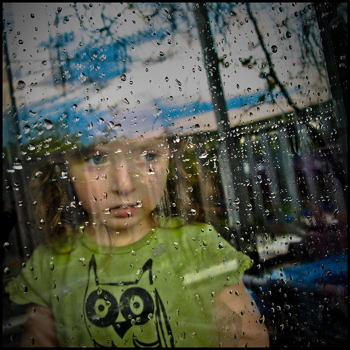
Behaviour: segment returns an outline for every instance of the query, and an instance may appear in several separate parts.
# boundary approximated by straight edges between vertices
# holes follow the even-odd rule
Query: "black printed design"
[[[91,338],[94,342],[95,347],[104,347],[108,344],[102,344],[96,340],[94,334],[99,334],[103,333],[103,329],[110,327],[114,329],[116,337],[123,339],[128,330],[134,327],[138,327],[144,325],[149,322],[153,322],[154,326],[154,338],[146,333],[144,341],[134,336],[132,340],[135,347],[174,347],[173,336],[164,305],[156,289],[148,291],[136,285],[143,279],[144,272],[149,272],[149,285],[153,285],[152,274],[152,259],[150,259],[144,264],[140,278],[133,281],[123,281],[107,283],[100,283],[97,274],[97,266],[94,254],[89,262],[88,281],[84,297],[84,320]],[[107,346],[116,347],[115,343],[112,338]],[[90,276],[93,271],[94,277]],[[150,292],[155,296],[153,298]],[[94,282],[90,280],[93,278]]]

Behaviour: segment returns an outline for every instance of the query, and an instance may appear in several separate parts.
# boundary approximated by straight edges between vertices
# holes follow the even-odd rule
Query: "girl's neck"
[[[87,233],[97,244],[101,245],[118,247],[127,246],[132,244],[140,240],[150,232],[150,231],[156,224],[153,218],[147,218],[137,226],[130,228],[127,227],[123,230],[115,231],[102,224],[94,224],[90,223],[87,227]]]

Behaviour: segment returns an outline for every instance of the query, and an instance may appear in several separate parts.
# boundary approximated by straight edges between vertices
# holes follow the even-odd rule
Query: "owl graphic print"
[[[88,276],[88,280],[84,296],[84,321],[95,347],[115,347],[129,345],[136,347],[174,347],[174,339],[165,308],[161,298],[153,284],[152,271],[152,259],[146,260],[137,279],[129,281],[104,281],[102,276],[98,276],[97,271],[97,264],[94,254],[89,261]],[[107,333],[110,338],[106,337]]]

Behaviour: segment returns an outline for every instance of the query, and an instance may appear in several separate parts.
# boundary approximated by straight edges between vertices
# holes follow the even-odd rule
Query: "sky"
[[[105,4],[93,3],[92,8],[88,4],[78,3],[76,9],[69,3],[4,3],[4,10],[6,35],[22,143],[30,142],[43,131],[51,130],[46,120],[55,122],[61,118],[63,129],[75,134],[93,122],[95,127],[109,121],[116,121],[110,111],[117,108],[122,119],[125,112],[142,107],[144,114],[171,124],[176,131],[189,132],[201,130],[215,130],[217,126],[212,106],[200,43],[194,19],[189,12],[191,40],[185,33],[189,28],[184,25],[173,32],[164,14],[148,23],[142,19],[137,11],[127,10],[121,5],[111,4],[117,8],[101,10]],[[258,76],[265,57],[259,47],[256,34],[243,4],[235,8],[236,16],[231,16],[223,36],[216,25],[211,25],[218,55],[228,64],[227,68],[221,67],[221,78],[228,107],[231,126],[269,117],[290,111],[290,107],[278,91],[274,89],[276,104],[271,104],[271,98],[266,98],[264,103],[259,103],[259,98],[266,93],[266,80]],[[320,77],[320,72],[311,66],[303,70],[300,61],[300,18],[296,14],[308,4],[286,4],[282,6],[271,3],[253,3],[252,8],[262,31],[276,71],[299,106],[303,107],[329,99],[328,79]],[[108,15],[114,13],[117,20],[110,28],[113,34],[104,41],[96,40],[96,30],[109,23],[106,16],[104,24],[101,18],[101,11]],[[14,136],[13,118],[4,119],[3,144]],[[54,83],[55,77],[63,72],[68,78],[65,87]],[[3,111],[11,104],[3,81]],[[250,69],[242,65],[242,61],[248,58],[258,63]],[[63,38],[67,43],[57,49],[49,45],[50,38],[61,44]],[[288,26],[283,26],[283,19],[289,18]],[[151,10],[146,6],[143,10],[149,14]],[[55,21],[57,15],[60,19],[59,26]],[[87,30],[80,30],[82,22]],[[322,58],[322,50],[316,51]],[[95,46],[95,55],[90,54]],[[139,35],[140,30],[146,34]]]

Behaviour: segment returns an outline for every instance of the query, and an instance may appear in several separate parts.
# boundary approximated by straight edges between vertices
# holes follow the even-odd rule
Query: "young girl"
[[[126,135],[93,137],[95,143],[60,152],[61,159],[53,157],[41,170],[42,174],[36,187],[41,193],[36,192],[37,207],[42,211],[37,215],[40,227],[48,239],[36,249],[18,277],[6,288],[14,302],[28,305],[22,346],[117,347],[164,347],[269,346],[268,334],[259,312],[241,280],[242,275],[251,265],[250,258],[237,251],[220,236],[211,225],[198,222],[204,211],[187,195],[197,191],[193,180],[197,175],[195,162],[188,166],[193,174],[185,174],[183,163],[189,159],[182,158],[187,142],[159,131],[151,137]]]

